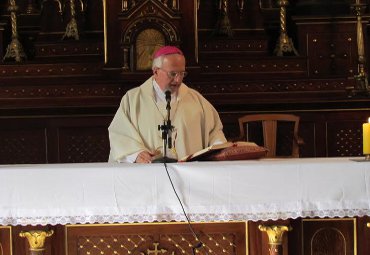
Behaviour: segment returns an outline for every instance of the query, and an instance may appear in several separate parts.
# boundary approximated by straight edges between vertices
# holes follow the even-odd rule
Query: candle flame
[[[368,123],[370,123],[370,116],[368,119]]]

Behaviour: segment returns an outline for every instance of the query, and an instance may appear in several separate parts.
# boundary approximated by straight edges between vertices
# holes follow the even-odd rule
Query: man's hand
[[[153,158],[154,154],[152,154],[147,151],[143,151],[139,153],[135,161],[135,163],[151,163],[152,161],[152,156]]]

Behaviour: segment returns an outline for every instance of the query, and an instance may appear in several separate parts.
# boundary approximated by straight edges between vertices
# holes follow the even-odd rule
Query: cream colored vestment
[[[119,107],[108,129],[110,142],[110,149],[109,161],[118,161],[126,156],[142,150],[146,150],[150,152],[162,151],[163,141],[158,126],[163,124],[163,120],[167,118],[166,103],[162,102],[156,103],[153,86],[152,77],[139,87],[129,90],[123,97]],[[222,130],[223,126],[216,110],[200,93],[181,83],[178,93],[176,102],[171,103],[171,116],[172,125],[175,127],[172,136],[173,144],[177,154],[177,158],[181,158],[185,156],[196,152],[215,143],[226,142],[226,139]]]

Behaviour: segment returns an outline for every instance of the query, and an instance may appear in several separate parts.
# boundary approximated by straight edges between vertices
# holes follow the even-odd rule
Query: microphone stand
[[[170,115],[171,105],[170,107],[171,97],[171,93],[168,89],[165,93],[166,97],[167,104],[166,108],[167,112],[167,121],[165,120],[163,121],[163,125],[158,125],[158,130],[162,130],[163,148],[163,157],[152,161],[154,163],[163,163],[168,177],[174,192],[181,206],[183,212],[188,224],[189,228],[195,239],[199,242],[192,246],[192,254],[195,255],[198,251],[198,249],[202,248],[204,245],[200,240],[197,235],[193,229],[189,218],[187,214],[176,190],[168,170],[166,163],[173,163],[178,161],[172,158],[167,157],[167,146],[170,150],[172,147],[172,132],[174,128],[171,123]],[[208,255],[207,251],[205,255]]]
[[[171,105],[170,107],[171,97],[171,93],[168,89],[165,93],[166,97],[167,104],[166,108],[167,112],[167,120],[168,121],[164,120],[162,125],[158,125],[158,131],[162,131],[163,149],[163,157],[156,159],[151,162],[155,163],[172,163],[177,162],[177,160],[172,158],[167,157],[167,148],[170,149],[172,148],[172,131],[174,128],[171,123],[170,115]]]

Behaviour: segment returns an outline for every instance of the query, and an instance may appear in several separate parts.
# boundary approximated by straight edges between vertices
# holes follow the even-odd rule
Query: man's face
[[[180,86],[184,77],[185,67],[185,60],[184,56],[177,54],[173,54],[169,55],[165,55],[163,61],[162,68],[157,68],[153,70],[154,77],[159,86],[163,90],[161,91],[171,90],[172,93],[177,93]]]

